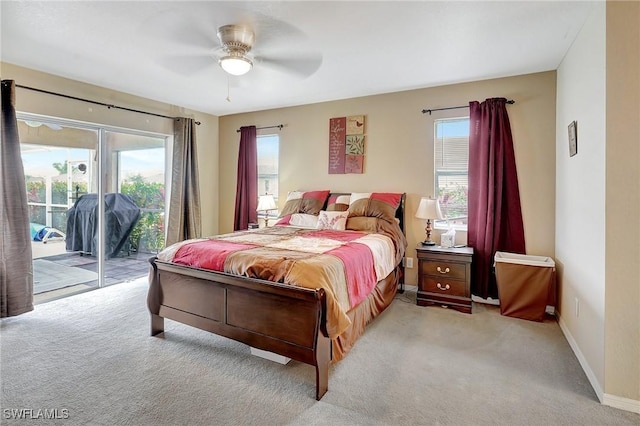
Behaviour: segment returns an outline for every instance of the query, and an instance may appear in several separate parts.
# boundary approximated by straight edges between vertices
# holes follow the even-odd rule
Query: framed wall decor
[[[570,157],[576,156],[577,152],[577,121],[573,121],[569,124],[568,129],[569,147],[569,151]]]
[[[365,115],[357,115],[359,116],[339,117],[331,118],[329,122],[329,174],[360,174],[364,173],[365,140]]]
[[[336,118],[331,118],[329,124],[329,174],[345,174],[346,126],[346,117],[338,117]]]

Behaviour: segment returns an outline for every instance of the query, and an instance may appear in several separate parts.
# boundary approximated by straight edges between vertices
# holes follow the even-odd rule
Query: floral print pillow
[[[345,230],[348,215],[348,211],[324,211],[320,211],[316,228],[319,229]]]

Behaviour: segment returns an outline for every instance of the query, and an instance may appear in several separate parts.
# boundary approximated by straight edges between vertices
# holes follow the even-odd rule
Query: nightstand
[[[419,264],[418,275],[418,283],[417,304],[421,306],[437,305],[451,308],[466,313],[472,313],[472,305],[470,285],[473,248],[469,247],[455,248],[445,248],[438,246],[426,246],[419,244],[416,249]]]

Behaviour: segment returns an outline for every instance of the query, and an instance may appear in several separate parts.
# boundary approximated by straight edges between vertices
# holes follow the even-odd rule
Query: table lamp
[[[276,210],[277,208],[273,194],[265,194],[259,196],[258,205],[256,210],[259,212],[264,210],[265,214],[265,227],[268,227],[269,213],[270,210]]]
[[[429,246],[435,245],[435,242],[431,240],[431,230],[432,232],[431,221],[433,219],[443,219],[438,200],[426,197],[422,197],[415,215],[416,218],[422,219],[426,219],[426,225],[425,229],[426,235],[426,239],[421,244]]]

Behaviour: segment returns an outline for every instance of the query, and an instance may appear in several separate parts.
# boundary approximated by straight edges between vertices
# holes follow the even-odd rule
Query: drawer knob
[[[443,291],[446,291],[450,289],[450,285],[448,284],[447,284],[444,286],[443,287],[441,283],[437,283],[437,288]]]
[[[448,268],[447,266],[443,272],[442,268],[439,266],[436,268],[438,272],[442,274],[446,274],[450,272],[449,266]]]

